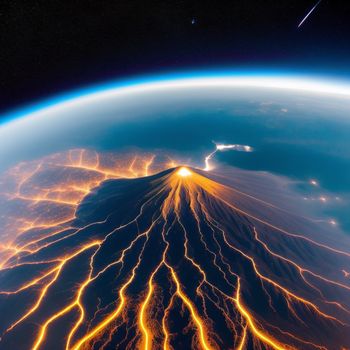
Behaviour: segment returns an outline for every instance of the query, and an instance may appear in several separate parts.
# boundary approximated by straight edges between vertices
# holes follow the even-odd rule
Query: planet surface
[[[104,87],[71,95],[18,113],[0,126],[0,350],[160,349],[307,349],[350,350],[350,117],[350,87],[310,80],[269,77],[210,76],[159,80]]]

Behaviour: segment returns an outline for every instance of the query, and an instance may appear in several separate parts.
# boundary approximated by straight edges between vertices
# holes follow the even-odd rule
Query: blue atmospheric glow
[[[16,119],[22,118],[45,109],[73,100],[109,90],[113,90],[141,85],[171,81],[177,81],[191,79],[236,78],[288,78],[304,80],[319,80],[320,76],[312,76],[304,74],[288,73],[280,71],[258,70],[242,70],[238,71],[226,70],[218,70],[212,71],[195,71],[180,73],[174,73],[158,75],[146,75],[128,79],[110,81],[63,93],[26,106],[15,109],[0,116],[0,126],[8,123]],[[344,85],[344,82],[327,79],[326,81],[335,84],[339,83]],[[346,85],[350,90],[350,85],[348,81]]]

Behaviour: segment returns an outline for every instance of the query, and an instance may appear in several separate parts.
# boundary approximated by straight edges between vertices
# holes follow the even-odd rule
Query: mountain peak
[[[154,157],[136,158],[123,158],[123,166],[110,168],[99,158],[100,162],[57,162],[58,157],[12,170],[13,192],[2,195],[1,203],[7,210],[12,221],[2,224],[17,231],[14,239],[5,242],[1,252],[0,293],[1,302],[7,306],[7,317],[0,320],[1,337],[0,349],[20,348],[19,334],[27,334],[32,349],[63,348],[68,350],[97,349],[190,349],[324,349],[345,348],[349,343],[350,283],[343,271],[350,262],[346,239],[338,247],[327,230],[296,210],[288,209],[261,195],[266,192],[272,199],[277,191],[276,178],[266,174],[247,172],[231,168],[213,173],[187,166],[170,166],[168,161],[157,165]],[[54,173],[56,185],[62,176],[60,187],[53,187],[49,179]],[[24,218],[22,207],[31,215]],[[135,159],[144,159],[137,168]]]

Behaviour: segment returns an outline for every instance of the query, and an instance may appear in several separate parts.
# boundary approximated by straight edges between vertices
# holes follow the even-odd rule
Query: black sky
[[[0,2],[0,110],[4,111],[57,93],[106,80],[124,78],[133,75],[178,71],[191,69],[255,67],[273,69],[292,69],[296,71],[308,71],[345,76],[350,75],[350,0],[323,0],[317,9],[298,31],[297,26],[299,22],[316,1],[276,0],[180,1],[98,0],[92,1],[84,0],[56,1],[4,0]]]

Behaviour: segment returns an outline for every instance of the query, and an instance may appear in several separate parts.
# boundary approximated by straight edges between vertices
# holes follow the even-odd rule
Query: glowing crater
[[[178,171],[177,174],[182,177],[187,177],[192,175],[192,173],[189,169],[185,167],[181,167]]]

